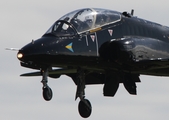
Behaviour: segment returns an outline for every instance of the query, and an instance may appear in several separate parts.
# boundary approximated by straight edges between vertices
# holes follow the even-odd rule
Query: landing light
[[[23,54],[22,53],[18,53],[17,56],[17,58],[21,59],[23,56]]]

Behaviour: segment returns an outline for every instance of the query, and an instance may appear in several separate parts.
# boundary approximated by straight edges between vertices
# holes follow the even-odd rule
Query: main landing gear
[[[77,84],[77,88],[75,100],[78,98],[80,98],[80,101],[78,105],[78,108],[79,114],[82,116],[80,117],[87,118],[91,115],[92,109],[92,108],[91,104],[89,100],[85,99],[85,89],[84,91],[85,87],[85,71],[80,69],[78,70],[77,71],[77,78],[76,76]],[[42,70],[42,81],[41,81],[43,85],[42,90],[43,90],[42,94],[43,92],[43,97],[46,101],[50,101],[51,100],[53,95],[52,92],[51,88],[49,87],[47,83],[48,81],[47,76],[48,78],[48,69],[44,70]]]
[[[77,71],[77,79],[76,77],[77,81],[77,88],[75,100],[76,100],[79,96],[80,100],[78,107],[79,114],[82,116],[80,117],[87,118],[91,115],[92,109],[92,108],[91,104],[89,100],[85,99],[85,90],[84,92],[85,86],[85,74],[84,70],[81,70],[81,69]]]

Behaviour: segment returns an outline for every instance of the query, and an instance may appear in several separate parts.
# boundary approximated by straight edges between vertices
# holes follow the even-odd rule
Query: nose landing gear
[[[41,81],[43,85],[42,90],[43,90],[42,95],[43,93],[43,97],[46,101],[50,101],[51,100],[53,95],[52,90],[48,85],[47,83],[48,81],[47,76],[48,78],[48,70],[46,69],[47,70],[42,70],[42,81]]]

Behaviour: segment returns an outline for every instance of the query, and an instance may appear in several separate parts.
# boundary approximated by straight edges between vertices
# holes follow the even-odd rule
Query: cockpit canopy
[[[52,25],[49,29],[45,34],[50,34],[63,35],[73,35],[87,31],[104,26],[104,25],[111,24],[117,22],[121,20],[121,16],[120,13],[110,10],[105,9],[93,8],[85,8],[87,9],[82,9],[71,12],[67,14],[62,17]]]

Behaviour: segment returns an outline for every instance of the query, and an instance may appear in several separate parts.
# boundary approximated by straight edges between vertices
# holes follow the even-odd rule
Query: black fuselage
[[[27,64],[27,67],[34,68],[40,68],[44,66],[51,66],[68,68],[69,67],[76,68],[80,67],[90,69],[94,71],[97,70],[101,70],[110,69],[115,70],[122,69],[126,71],[143,74],[164,75],[168,75],[168,72],[166,74],[166,69],[168,70],[167,61],[169,57],[169,28],[161,25],[131,16],[126,16],[121,13],[121,20],[117,22],[103,26],[93,30],[82,32],[84,33],[72,35],[66,34],[59,35],[54,33],[52,34],[47,34],[43,35],[39,40],[33,41],[21,49],[19,52],[24,54],[24,57],[20,59],[22,62],[22,64]]]
[[[82,117],[86,118],[90,116],[92,109],[90,102],[85,97],[85,85],[94,84],[104,84],[103,89],[103,95],[106,96],[113,97],[117,91],[120,83],[123,83],[124,87],[130,94],[135,95],[137,94],[136,86],[136,82],[140,82],[139,74],[162,76],[169,76],[169,28],[152,22],[135,17],[128,13],[124,12],[122,13],[106,9],[92,8],[86,8],[74,11],[67,14],[62,17],[52,25],[49,29],[40,39],[33,41],[20,49],[17,55],[18,59],[21,61],[21,66],[38,70],[40,71],[22,74],[21,76],[42,76],[42,80],[43,88],[42,86],[44,100],[50,101],[52,97],[52,91],[48,84],[48,77],[57,78],[64,74],[72,78],[77,87],[75,99],[79,98],[80,100],[78,107],[79,113]],[[61,95],[65,95],[65,91],[62,91]]]

